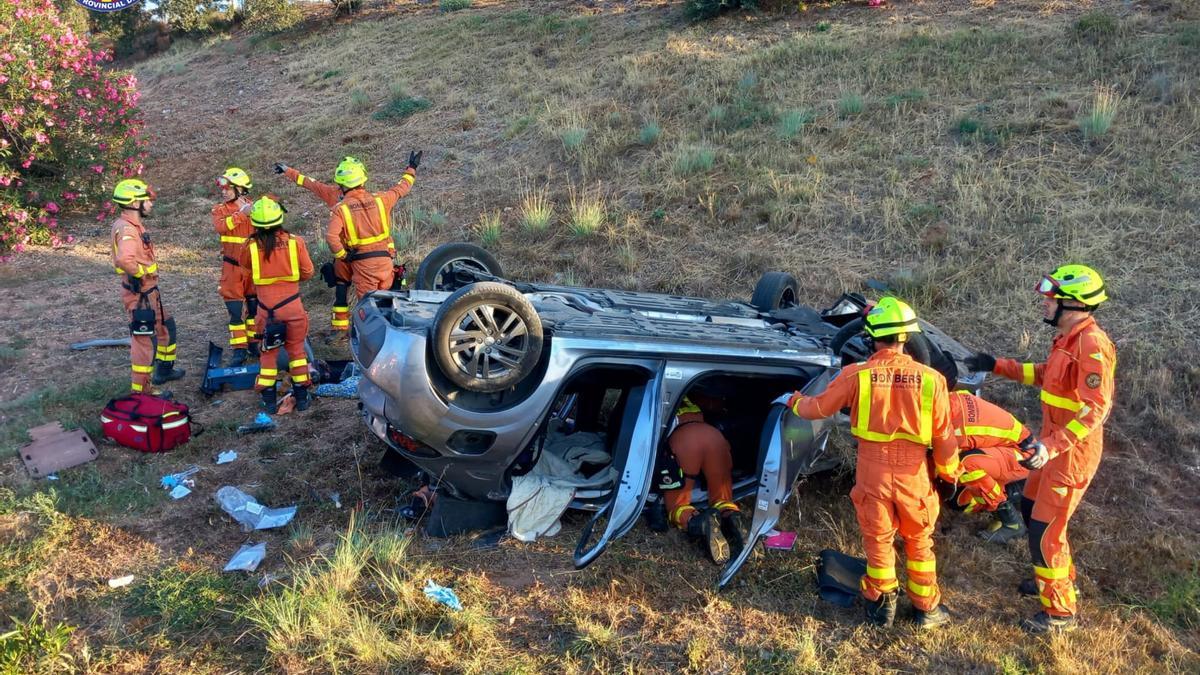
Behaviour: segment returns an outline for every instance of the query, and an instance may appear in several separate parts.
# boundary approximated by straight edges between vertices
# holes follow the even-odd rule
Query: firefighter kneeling
[[[256,230],[241,254],[240,265],[250,272],[259,302],[256,324],[262,332],[260,371],[254,389],[261,392],[263,406],[267,412],[273,414],[277,412],[277,398],[276,381],[278,377],[277,349],[282,346],[286,350],[297,410],[304,411],[309,407],[310,370],[305,348],[309,319],[301,300],[299,282],[313,277],[314,267],[303,239],[283,229],[285,211],[272,197],[262,197],[254,203],[249,216]]]

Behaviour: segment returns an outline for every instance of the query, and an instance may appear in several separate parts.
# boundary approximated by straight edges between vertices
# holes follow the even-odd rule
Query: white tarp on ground
[[[540,458],[530,473],[514,478],[511,492],[507,502],[509,530],[517,540],[529,542],[540,536],[553,536],[561,530],[560,519],[578,489],[591,489],[609,487],[615,484],[617,473],[611,466],[611,457],[605,449],[604,434],[580,432],[568,435],[551,434],[548,438]],[[609,465],[591,477],[584,477],[578,471],[584,463]]]

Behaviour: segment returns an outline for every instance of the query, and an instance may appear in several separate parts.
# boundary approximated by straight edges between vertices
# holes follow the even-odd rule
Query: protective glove
[[[423,150],[420,151],[410,152],[410,156],[408,162],[408,168],[414,169],[414,170],[418,168],[422,159],[423,154]]]
[[[1043,468],[1051,457],[1045,445],[1039,441],[1034,441],[1031,448],[1026,451],[1026,458],[1018,462],[1027,469],[1035,470]]]
[[[328,287],[333,287],[336,285],[337,281],[334,271],[334,264],[331,262],[325,262],[320,268],[320,273],[322,278]]]
[[[996,360],[994,356],[983,352],[979,352],[964,359],[964,363],[972,372],[990,372],[994,371],[996,364]]]
[[[281,163],[274,163],[273,169],[276,174],[284,174],[289,167],[285,164]]]

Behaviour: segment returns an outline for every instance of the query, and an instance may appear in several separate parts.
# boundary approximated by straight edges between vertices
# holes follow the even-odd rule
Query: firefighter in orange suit
[[[867,572],[859,581],[868,621],[885,627],[895,619],[899,584],[896,571],[895,539],[897,532],[903,537],[907,561],[907,594],[916,610],[918,626],[928,629],[948,622],[951,616],[940,603],[932,536],[940,505],[927,463],[928,449],[932,445],[936,475],[953,484],[960,474],[958,452],[951,423],[946,381],[939,372],[915,361],[902,350],[909,334],[921,331],[914,311],[906,304],[892,297],[883,297],[865,316],[865,331],[874,344],[874,354],[865,362],[846,366],[822,393],[809,397],[795,391],[787,404],[794,414],[807,419],[829,418],[843,408],[850,408],[851,432],[858,440],[856,483],[851,493],[867,554]]]
[[[245,171],[236,167],[230,167],[216,180],[224,201],[213,207],[211,214],[213,229],[219,237],[222,261],[218,291],[228,312],[229,345],[232,351],[229,368],[244,365],[248,355],[257,357],[258,351],[254,331],[257,300],[251,278],[240,265],[241,252],[255,229],[246,213],[250,207],[248,192],[252,187],[251,179]]]
[[[950,506],[971,513],[979,511],[993,512],[997,518],[979,534],[985,540],[995,543],[1004,543],[1027,534],[1019,512],[1017,498],[1030,471],[1019,463],[1026,458],[1025,449],[1031,447],[1037,440],[1019,420],[1002,408],[965,391],[952,391],[949,396],[951,419],[958,445],[962,471],[957,490],[950,487],[951,496],[947,500]]]
[[[287,354],[297,411],[307,410],[310,404],[309,388],[311,381],[305,346],[309,320],[301,300],[299,282],[312,278],[314,267],[303,239],[284,230],[284,210],[278,202],[268,196],[255,201],[250,212],[250,218],[256,230],[241,253],[240,264],[251,276],[259,301],[256,325],[260,330],[261,346],[260,370],[254,388],[261,393],[263,407],[273,415],[277,410],[278,347],[283,347]]]
[[[701,544],[711,560],[719,563],[739,554],[745,543],[738,520],[739,508],[733,499],[731,446],[720,430],[706,422],[701,408],[685,396],[676,412],[675,425],[667,440],[671,456],[668,460],[669,467],[660,471],[659,489],[662,493],[670,523],[686,533],[688,537]],[[702,514],[690,503],[695,482],[702,475],[707,486],[709,510]],[[716,514],[720,536],[713,529],[711,515]]]
[[[126,178],[114,187],[112,201],[119,206],[120,212],[111,229],[114,272],[122,277],[122,302],[130,317],[131,345],[131,391],[135,393],[160,394],[156,386],[184,377],[185,371],[175,369],[177,332],[175,321],[165,310],[158,284],[158,268],[153,246],[142,222],[151,212],[157,194],[144,181]]]
[[[1042,443],[1026,463],[1032,470],[1025,488],[1022,510],[1028,529],[1030,550],[1034,566],[1034,583],[1022,583],[1023,592],[1037,592],[1044,610],[1022,623],[1028,631],[1042,633],[1071,630],[1076,626],[1077,600],[1074,582],[1076,575],[1067,538],[1067,525],[1091,482],[1100,463],[1103,446],[1103,426],[1110,413],[1114,394],[1115,347],[1091,313],[1108,299],[1104,283],[1097,271],[1085,265],[1070,264],[1061,266],[1042,278],[1036,290],[1043,296],[1043,320],[1057,329],[1048,358],[1042,363],[1025,363],[980,353],[964,362],[975,371],[990,371],[1016,381],[1041,388],[1043,422],[1040,436]]]
[[[337,165],[334,176],[335,187],[315,180],[286,165],[277,163],[274,169],[313,193],[332,210],[325,237],[336,261],[321,271],[327,282],[336,289],[331,321],[332,330],[344,331],[349,329],[349,285],[353,284],[359,299],[372,291],[390,289],[394,281],[393,262],[395,247],[392,235],[390,214],[395,204],[411,190],[423,152],[411,152],[407,168],[398,183],[384,193],[371,193],[363,187],[368,178],[363,162],[348,156]]]

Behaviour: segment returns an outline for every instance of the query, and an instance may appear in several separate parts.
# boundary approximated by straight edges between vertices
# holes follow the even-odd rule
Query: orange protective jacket
[[[224,261],[236,266],[241,257],[241,253],[248,239],[254,233],[254,227],[248,215],[241,210],[245,202],[239,198],[238,200],[224,202],[213,207],[211,214],[213,227],[220,239],[222,256]]]
[[[114,221],[111,232],[114,271],[118,274],[138,279],[141,283],[141,291],[144,293],[157,286],[158,278],[158,268],[153,247],[142,224],[130,222],[121,216]]]
[[[946,381],[937,371],[917,362],[896,347],[877,350],[866,362],[846,366],[823,392],[812,397],[802,396],[795,400],[792,410],[798,416],[811,419],[829,417],[846,407],[850,407],[851,433],[858,439],[859,459],[899,467],[911,467],[925,462],[927,449],[932,445],[935,468],[939,474],[953,480],[959,473],[958,449],[951,420]]]
[[[256,239],[250,239],[241,254],[240,265],[248,271],[257,290],[260,306],[264,308],[272,308],[291,296],[299,293],[299,283],[312,277],[314,268],[303,238],[281,231],[276,234],[274,249],[269,258],[260,249]],[[297,299],[296,306],[300,308],[301,304]]]
[[[371,193],[361,187],[352,189],[343,194],[338,187],[322,183],[289,168],[284,174],[313,193],[331,208],[331,217],[326,232],[325,238],[336,260],[346,259],[347,255],[384,251],[394,255],[395,248],[391,233],[391,211],[399,200],[408,194],[415,181],[415,169],[407,169],[399,182],[387,191],[380,193]]]
[[[1015,416],[998,406],[965,391],[956,391],[949,394],[951,418],[959,448],[963,450],[1004,446],[1017,446],[1032,434]]]
[[[1024,384],[1041,387],[1043,422],[1040,438],[1052,458],[1069,452],[1066,471],[1074,479],[1090,479],[1099,464],[1103,446],[1103,425],[1112,410],[1116,356],[1114,344],[1090,315],[1065,334],[1055,337],[1047,360],[1043,363],[1023,363],[1007,358],[997,359],[995,373]]]

